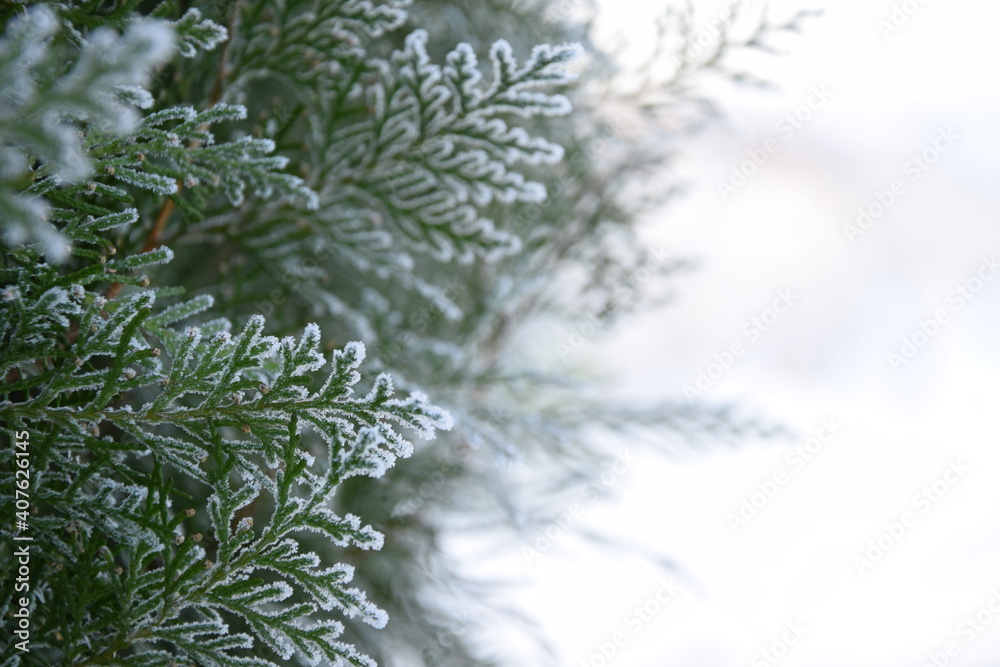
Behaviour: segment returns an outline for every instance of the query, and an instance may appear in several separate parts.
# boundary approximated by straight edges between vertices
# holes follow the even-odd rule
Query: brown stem
[[[149,252],[159,245],[159,235],[163,230],[169,217],[175,206],[173,199],[167,199],[161,207],[158,215],[153,227],[148,235],[144,244],[141,249],[141,253]],[[183,188],[183,181],[177,181],[177,193],[179,194]]]
[[[167,199],[162,205],[158,214],[156,220],[143,245],[140,252],[145,253],[151,251],[160,245],[159,240],[159,236],[163,230],[169,217],[175,206],[173,199]],[[123,283],[117,282],[111,284],[105,297],[109,300],[116,298],[123,287]],[[183,181],[177,181],[177,191],[179,194],[183,187]]]
[[[160,245],[160,235],[163,231],[169,218],[175,207],[173,199],[167,199],[161,207],[154,224],[141,249],[141,253],[149,252]],[[210,110],[221,100],[228,62],[229,40],[223,50],[216,72],[208,106]],[[106,298],[110,300],[116,298],[123,287],[122,283],[115,282],[109,288]],[[235,11],[229,20],[229,33],[231,36],[235,22]],[[183,188],[183,181],[177,180],[177,194],[179,195]],[[205,131],[209,125],[203,123],[198,130]],[[192,147],[197,147],[197,142]]]

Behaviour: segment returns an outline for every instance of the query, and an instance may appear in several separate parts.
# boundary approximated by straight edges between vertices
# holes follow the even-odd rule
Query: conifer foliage
[[[424,31],[416,31],[384,59],[367,55],[364,43],[403,23],[402,3],[338,2],[243,3],[235,11],[243,47],[233,52],[231,91],[257,76],[282,76],[310,85],[314,165],[311,183],[289,173],[271,138],[242,134],[219,142],[212,129],[246,118],[246,106],[216,98],[201,108],[164,102],[164,67],[172,57],[195,58],[227,39],[227,29],[191,8],[181,16],[169,1],[144,18],[135,3],[90,2],[30,5],[6,17],[0,48],[0,216],[3,222],[0,372],[4,380],[0,413],[9,431],[30,444],[30,469],[20,476],[13,446],[2,449],[3,484],[24,493],[4,493],[0,509],[8,517],[31,498],[24,522],[0,529],[7,546],[20,533],[32,538],[30,650],[25,652],[12,631],[3,633],[5,664],[266,665],[289,660],[370,666],[374,661],[340,639],[341,616],[384,627],[387,616],[351,584],[352,568],[300,547],[299,534],[310,530],[336,546],[379,550],[383,536],[357,516],[334,512],[332,500],[343,482],[353,476],[378,477],[413,450],[407,434],[428,438],[451,427],[450,417],[417,390],[399,398],[387,373],[362,382],[363,343],[349,343],[327,355],[320,327],[310,323],[298,336],[271,337],[264,317],[253,314],[240,325],[216,314],[212,295],[185,296],[183,287],[153,286],[157,266],[173,261],[175,252],[157,238],[172,204],[184,208],[185,222],[259,241],[264,226],[276,246],[300,240],[274,212],[297,210],[330,236],[354,230],[376,209],[388,219],[387,242],[444,260],[511,251],[516,239],[498,231],[481,212],[490,202],[539,201],[545,190],[522,176],[515,165],[557,161],[560,148],[507,123],[503,115],[563,114],[567,100],[539,91],[567,79],[561,66],[576,53],[573,47],[538,47],[521,67],[503,41],[490,52],[493,79],[485,86],[470,47],[460,45],[441,67],[429,62]],[[216,223],[250,199],[259,212],[245,230]],[[12,612],[14,559],[4,558],[4,622]],[[247,508],[258,502],[272,507],[266,525],[255,525]],[[321,48],[322,67],[301,68]]]
[[[634,188],[663,163],[664,134],[659,123],[679,105],[707,118],[704,99],[690,100],[689,78],[700,68],[721,72],[730,47],[763,48],[766,29],[735,45],[724,33],[705,59],[679,59],[673,78],[638,93],[604,90],[612,103],[638,112],[610,119],[591,94],[608,61],[587,42],[586,28],[567,19],[581,3],[372,0],[72,0],[37,2],[0,2],[0,416],[7,445],[0,449],[0,665],[390,665],[483,666],[504,663],[476,643],[476,629],[495,628],[488,608],[454,618],[463,582],[439,548],[447,525],[503,525],[525,534],[550,521],[555,499],[599,469],[602,455],[592,433],[651,427],[679,434],[734,432],[727,407],[615,400],[567,366],[555,369],[521,361],[522,323],[611,321],[640,304],[637,275],[668,275],[682,266],[643,246],[634,232]],[[495,465],[521,459],[544,483],[530,488]],[[690,46],[691,20],[681,20],[681,34]]]

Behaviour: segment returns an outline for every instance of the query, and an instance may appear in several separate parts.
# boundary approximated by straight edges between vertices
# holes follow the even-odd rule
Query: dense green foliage
[[[543,349],[524,350],[530,326],[613,320],[642,302],[638,270],[667,276],[684,265],[642,245],[634,230],[634,187],[664,159],[660,146],[709,116],[710,107],[688,87],[693,72],[720,69],[727,48],[763,46],[767,23],[740,43],[722,35],[700,63],[679,59],[670,77],[632,91],[593,92],[611,64],[587,42],[587,28],[538,3],[418,3],[408,15],[403,0],[245,0],[205,3],[81,0],[3,5],[0,14],[0,415],[11,443],[0,452],[0,562],[3,665],[495,664],[475,633],[493,623],[489,604],[468,613],[460,579],[438,546],[449,525],[505,525],[526,535],[546,521],[561,491],[587,478],[603,458],[593,431],[656,428],[685,438],[738,432],[727,410],[678,402],[621,403],[578,374],[561,332]],[[18,588],[18,549],[30,544],[30,588]],[[523,476],[497,462],[528,461],[540,484],[526,489]],[[21,606],[30,610],[30,652],[18,647]],[[690,14],[680,14],[679,33],[689,48]],[[689,122],[663,125],[666,111]],[[413,452],[411,433],[429,441]]]

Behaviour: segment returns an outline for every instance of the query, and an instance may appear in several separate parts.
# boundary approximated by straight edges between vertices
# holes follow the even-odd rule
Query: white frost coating
[[[151,71],[168,60],[174,50],[174,33],[165,21],[143,19],[132,22],[121,36],[109,29],[99,29],[92,32],[83,44],[79,57],[71,70],[57,85],[57,90],[68,96],[84,94],[102,107],[102,117],[92,119],[103,123],[109,131],[128,132],[139,118],[132,109],[122,104],[116,93],[118,86],[143,86],[148,82]]]
[[[143,265],[147,265],[166,264],[172,261],[174,257],[173,251],[167,246],[160,246],[160,247],[138,256],[142,257],[147,261],[144,261]]]
[[[423,394],[416,394],[405,400],[391,399],[392,383],[384,376],[379,379],[370,405],[363,404],[366,399],[344,395],[348,385],[358,382],[357,368],[366,357],[366,347],[359,342],[351,342],[335,354],[337,385],[330,401],[316,401],[312,384],[301,383],[290,387],[280,384],[291,375],[307,375],[324,365],[321,331],[314,323],[307,325],[298,340],[292,338],[282,341],[263,335],[264,319],[257,317],[250,320],[236,346],[223,349],[195,345],[201,335],[197,329],[188,329],[185,334],[164,341],[171,367],[169,376],[157,377],[157,372],[151,371],[150,360],[143,360],[124,370],[124,376],[134,382],[139,378],[160,379],[163,389],[150,389],[149,398],[158,390],[169,402],[152,401],[132,412],[129,406],[106,409],[124,429],[135,429],[134,437],[145,449],[132,449],[139,456],[149,456],[153,451],[167,462],[202,482],[208,481],[213,464],[203,465],[209,456],[199,444],[208,449],[208,436],[197,427],[180,426],[174,438],[144,432],[154,409],[157,416],[171,412],[180,420],[186,417],[176,396],[184,397],[184,405],[192,408],[204,400],[201,406],[206,414],[222,403],[227,410],[232,407],[224,400],[235,389],[226,382],[211,382],[219,377],[238,378],[240,372],[253,379],[246,392],[261,386],[261,397],[270,393],[272,401],[262,400],[260,405],[251,405],[245,400],[230,423],[234,434],[222,436],[221,447],[241,458],[239,472],[241,489],[228,489],[230,477],[217,484],[215,500],[208,500],[210,519],[217,535],[229,535],[234,505],[246,506],[258,493],[244,494],[256,474],[269,494],[276,497],[276,480],[264,478],[268,471],[258,470],[260,458],[269,461],[287,457],[275,451],[288,442],[286,427],[293,413],[299,416],[298,427],[326,431],[322,434],[336,443],[330,450],[334,459],[317,474],[307,471],[296,481],[293,494],[309,489],[324,494],[323,502],[331,501],[335,489],[325,483],[333,478],[331,470],[346,477],[369,474],[382,474],[400,456],[409,455],[413,448],[393,430],[395,423],[424,434],[436,424],[450,426],[448,415],[428,404]],[[438,186],[422,177],[414,180],[406,202],[422,207],[423,221],[445,240],[448,233],[467,229],[484,229],[484,237],[493,229],[484,223],[480,228],[480,216],[466,208],[454,209],[456,202],[464,206],[470,202],[489,202],[502,197],[512,198],[524,180],[496,166],[504,160],[528,159],[505,146],[496,146],[493,151],[467,146],[463,155],[458,147],[453,155],[441,156],[442,160],[455,157],[456,175],[449,176],[447,200],[437,199],[421,189],[424,185]],[[317,572],[322,566],[316,554],[282,555],[269,563],[271,567],[287,566],[284,571],[289,583],[257,586],[253,603],[264,616],[273,618],[293,604],[287,599],[295,586],[296,602],[311,596],[313,604],[341,600],[351,615],[361,614],[371,626],[382,628],[388,616],[369,602],[361,592],[344,588],[341,578],[350,578],[351,568],[336,566]],[[148,349],[152,342],[141,335],[130,335],[127,340],[119,340],[144,302],[130,297],[131,288],[109,304],[77,285],[52,295],[54,317],[66,318],[66,307],[84,311],[82,331],[89,331],[93,321],[92,335],[80,335],[79,344],[91,346],[79,357],[108,356],[125,350],[126,356],[136,349]],[[421,79],[413,85],[431,104],[424,109],[435,116],[427,119],[427,127],[445,129],[450,106],[444,103],[447,82],[421,51],[408,67],[412,76]],[[298,648],[309,661],[341,664],[335,654],[339,652],[352,664],[375,664],[348,646],[311,646],[307,639],[300,645],[284,636],[278,622],[269,629],[254,630],[289,660]],[[312,517],[312,528],[326,531],[335,539],[367,549],[378,549],[383,546],[384,536],[355,516],[329,517]],[[195,112],[189,109],[162,115],[143,126],[147,134],[138,137],[140,143],[150,136],[163,137],[172,129],[174,142],[186,147],[190,137],[182,119],[194,117]],[[254,568],[234,568],[223,548],[213,554],[219,564],[197,562],[206,552],[197,546],[184,559],[199,571],[203,565],[213,575],[228,576],[228,583],[249,581]],[[286,164],[286,157],[260,157],[255,151],[270,151],[274,146],[268,142],[247,143],[236,150],[237,162],[241,159],[258,173]],[[111,85],[112,77],[103,77],[96,60],[91,62],[93,78],[116,92],[118,101],[148,107],[151,100],[139,83]],[[412,258],[406,253],[391,257],[397,251],[389,245],[394,237],[386,230],[394,225],[387,212],[378,214],[383,254],[389,256],[384,265],[390,272],[398,271],[398,265],[413,270]],[[193,313],[201,311],[188,300],[174,306],[158,310],[146,322],[182,333],[183,327],[173,328]],[[178,632],[215,642],[211,634],[226,633],[225,629],[211,610],[195,608],[209,619],[199,624],[174,625]],[[460,318],[458,307],[446,291],[421,283],[410,289],[434,300],[445,317]],[[145,260],[170,261],[173,254],[167,248],[145,256],[118,257],[107,261],[107,269],[133,269]],[[149,189],[164,187],[153,176],[135,171],[138,161],[123,169],[116,160],[115,169],[121,171],[121,176]],[[78,229],[95,234],[132,220],[86,217]],[[113,52],[117,42],[126,39],[107,32],[107,42],[99,33],[87,49]],[[291,498],[289,506],[293,516],[306,520],[306,498]],[[229,341],[229,333],[217,335],[220,326],[218,322],[205,324],[205,339],[217,334],[216,340]],[[245,634],[228,636],[228,646],[247,646],[252,641]],[[415,127],[405,125],[398,136],[413,142],[419,138]],[[412,102],[389,101],[390,112],[412,109]],[[386,301],[387,314],[394,326],[405,326]],[[245,439],[235,434],[244,413],[246,431],[253,430]],[[154,150],[141,147],[151,164],[162,158]],[[297,453],[311,466],[316,464],[310,451],[301,450]],[[320,407],[308,410],[288,405],[310,401]],[[85,68],[76,69],[70,61],[66,66],[84,81]],[[88,365],[72,377],[88,382]],[[327,629],[333,637],[343,629],[339,624],[330,623]],[[240,367],[238,372],[212,370],[227,364]],[[296,576],[287,572],[302,566],[313,568]],[[246,532],[251,528],[249,520],[243,519],[237,529]],[[329,245],[346,254],[338,240],[330,238]],[[356,228],[343,227],[344,237],[361,232]],[[482,180],[463,187],[462,180],[467,176]],[[382,257],[364,257],[375,266],[382,265]],[[226,656],[225,664],[240,664],[242,659]],[[293,187],[283,182],[273,187],[284,192]],[[200,22],[200,14],[195,10],[184,15]],[[215,402],[214,391],[221,385],[222,400]],[[95,187],[90,190],[96,197],[105,194],[105,190]],[[246,191],[254,189],[255,180],[247,178]],[[188,128],[201,127],[202,116],[198,113],[198,120]],[[19,296],[12,290],[5,296],[15,300]],[[370,429],[355,438],[356,432],[370,425]],[[391,148],[396,156],[405,155],[405,151]],[[97,381],[104,376],[96,373],[94,389],[99,389]],[[207,148],[210,141],[201,138],[201,148]],[[152,45],[145,55],[154,54],[158,48]],[[457,68],[467,70],[473,76],[466,64],[456,64]],[[249,533],[243,533],[236,539],[253,538]],[[130,33],[134,37],[143,35],[137,28]],[[113,498],[122,505],[133,500]],[[154,535],[144,541],[158,542],[159,538]],[[97,313],[105,305],[109,305],[108,312]],[[253,548],[251,542],[236,548]],[[234,497],[226,495],[227,489],[238,495]],[[235,349],[251,351],[237,355]],[[254,362],[261,362],[258,368],[251,368]],[[130,208],[131,219],[135,217],[135,210]],[[107,371],[107,363],[97,366]],[[303,581],[319,582],[304,586]],[[216,109],[221,115],[226,109]]]
[[[142,106],[153,101],[143,86],[148,83],[151,70],[168,59],[173,49],[173,32],[165,22],[146,20],[134,21],[121,36],[109,29],[97,29],[81,42],[79,55],[69,62],[69,71],[52,82],[53,69],[60,72],[62,57],[52,47],[52,36],[59,30],[59,21],[54,12],[44,6],[35,6],[10,22],[4,39],[0,41],[0,144],[6,154],[0,156],[0,164],[4,165],[4,180],[14,181],[28,169],[22,155],[26,153],[49,165],[57,183],[79,183],[90,176],[93,167],[81,147],[80,124],[85,123],[119,132],[131,128],[137,118],[133,105]],[[48,260],[58,263],[70,253],[65,238],[46,222],[49,214],[44,202],[24,198],[3,190],[0,198],[10,214],[5,222],[5,235],[10,243],[42,242]]]
[[[86,179],[91,173],[91,163],[80,149],[77,129],[68,124],[60,124],[57,114],[51,113],[46,115],[43,125],[51,138],[57,145],[56,151],[48,156],[54,165],[53,177],[60,182],[75,183]]]
[[[137,85],[120,85],[116,89],[121,99],[125,102],[133,105],[141,109],[148,109],[153,106],[154,100],[150,92],[144,87]]]
[[[354,359],[354,361],[351,365],[356,368],[358,366],[366,359],[366,349],[364,343],[360,341],[351,341],[344,345],[344,352],[350,352]]]
[[[161,174],[155,174],[143,171],[137,171],[124,167],[120,167],[116,172],[116,177],[128,184],[151,191],[158,194],[165,195],[177,194],[178,189],[176,183],[173,179]]]
[[[53,12],[46,5],[33,5],[21,16],[12,19],[8,28],[8,38],[0,41],[0,60],[14,59],[14,67],[10,68],[0,80],[0,111],[8,104],[18,105],[35,96],[35,84],[30,75],[31,70],[46,58],[48,51],[48,42],[58,29],[58,22]]]
[[[370,605],[366,611],[365,622],[376,629],[384,629],[388,622],[388,614],[383,609]]]
[[[172,24],[177,34],[178,40],[178,51],[184,58],[191,58],[197,55],[198,50],[211,50],[228,37],[227,30],[222,26],[209,19],[203,19],[200,10],[191,7],[183,16]]]
[[[69,256],[70,249],[65,238],[49,222],[37,222],[34,230],[34,234],[37,239],[42,242],[46,258],[55,263],[61,262]]]
[[[175,37],[173,31],[167,22],[153,19],[141,19],[130,24],[123,37],[127,39],[131,38],[143,44],[144,48],[143,58],[144,62],[136,66],[140,67],[148,67],[163,64],[172,56],[175,45]]]
[[[324,357],[317,349],[321,341],[321,331],[318,325],[314,323],[310,323],[305,326],[302,334],[300,347],[306,350],[305,358],[292,370],[292,374],[298,376],[308,374],[317,370],[325,365],[326,361]],[[291,340],[288,345],[292,345]]]

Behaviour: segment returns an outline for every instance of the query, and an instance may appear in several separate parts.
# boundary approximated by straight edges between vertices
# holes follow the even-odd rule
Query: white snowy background
[[[676,396],[735,341],[745,350],[705,393],[707,399],[736,401],[747,411],[783,422],[802,435],[789,443],[752,443],[667,462],[633,445],[642,462],[614,483],[615,502],[587,509],[577,524],[627,538],[669,555],[681,569],[666,573],[639,556],[625,558],[567,537],[528,566],[517,553],[481,564],[483,572],[506,574],[528,583],[507,591],[509,600],[536,618],[553,639],[558,665],[602,667],[914,666],[994,667],[1000,662],[1000,454],[997,423],[1000,376],[1000,273],[977,285],[977,272],[1000,254],[1000,39],[1000,4],[983,0],[838,0],[807,5],[801,2],[771,2],[774,18],[788,17],[796,8],[825,6],[825,16],[808,22],[804,37],[781,40],[789,55],[747,64],[782,88],[777,93],[731,92],[720,100],[730,117],[688,144],[676,167],[692,191],[649,219],[649,242],[701,263],[674,283],[679,299],[622,327],[584,352],[596,356],[607,345],[625,351],[627,392]],[[607,37],[621,31],[641,44],[663,3],[634,0],[607,0],[598,26]],[[716,184],[774,136],[779,150],[724,203]],[[844,229],[898,178],[906,188],[853,244]],[[894,369],[888,357],[940,310],[948,317],[911,360]],[[742,332],[745,323],[764,314],[780,290],[790,290],[798,300],[754,342]],[[780,133],[776,123],[807,101],[816,85],[833,93],[790,138]],[[949,127],[959,137],[914,181],[904,165]],[[727,518],[778,474],[785,481],[737,531]],[[793,449],[814,435],[825,418],[842,425],[807,463],[792,463]],[[878,26],[898,7],[908,19],[887,37]],[[655,601],[664,576],[682,589],[665,603]],[[725,5],[699,1],[698,16],[712,19]],[[885,549],[870,567],[860,564],[879,539]],[[957,286],[980,289],[959,308]],[[968,469],[959,478],[948,470],[955,463]],[[934,503],[915,497],[927,488]]]

